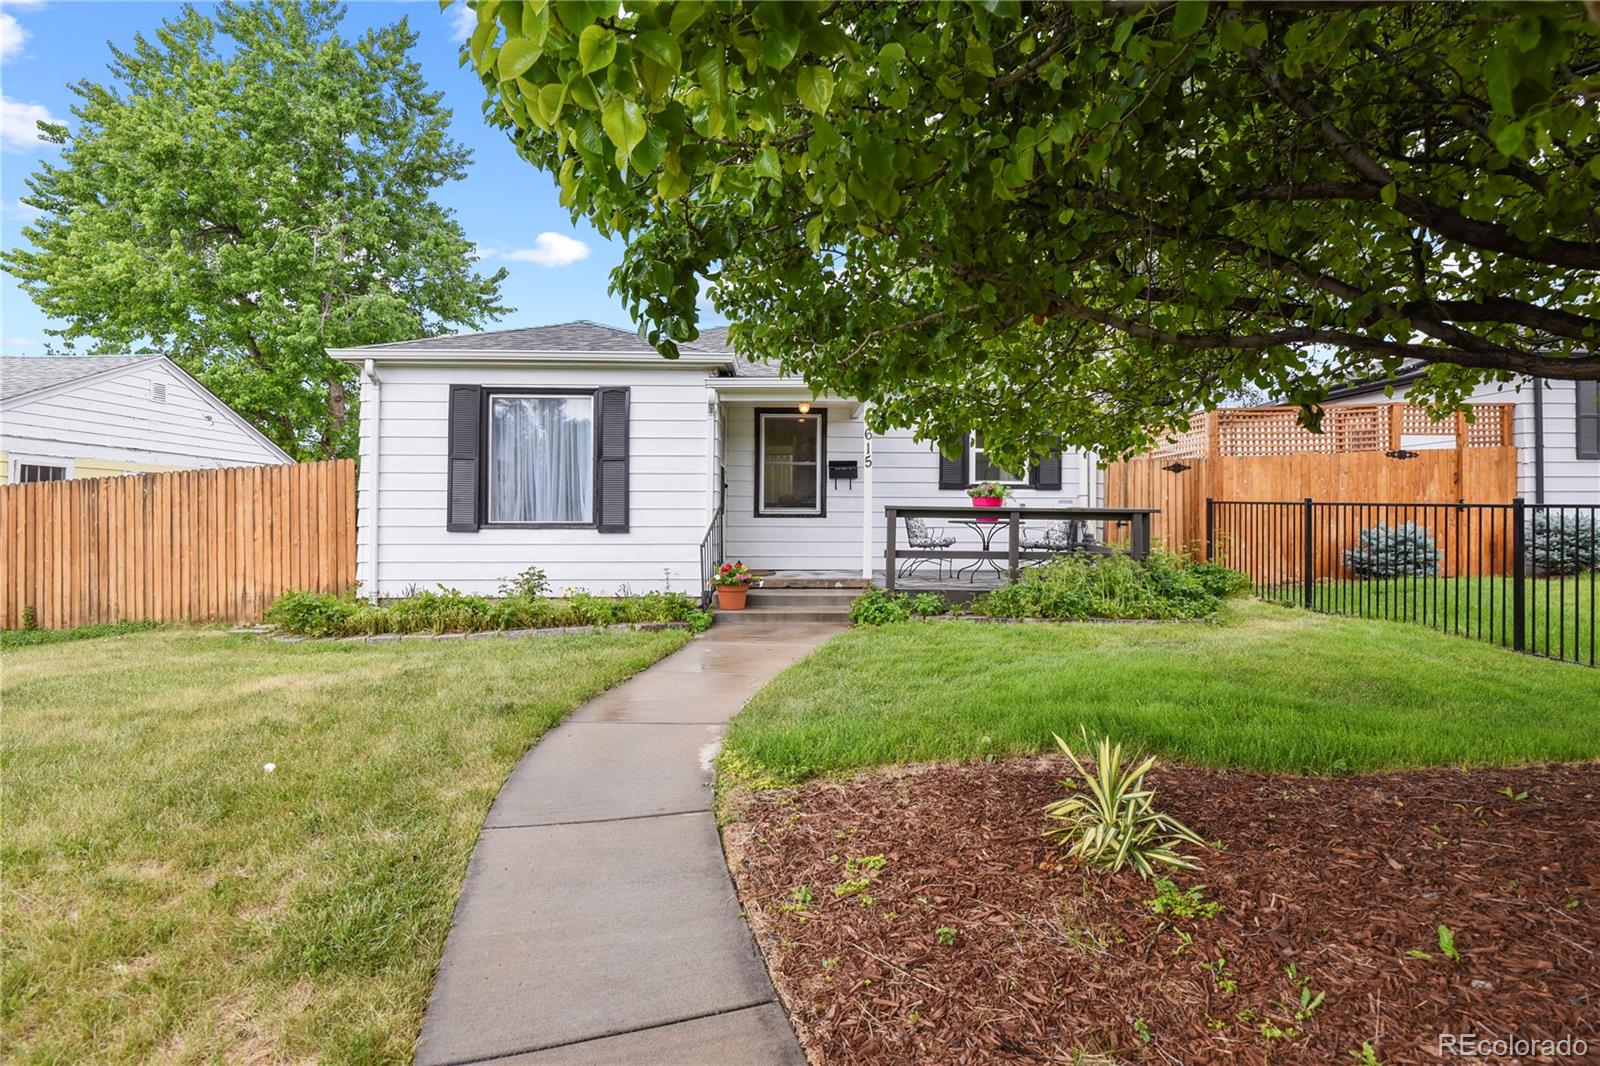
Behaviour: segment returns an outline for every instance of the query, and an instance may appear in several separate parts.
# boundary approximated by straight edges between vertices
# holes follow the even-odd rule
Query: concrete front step
[[[819,609],[834,607],[846,607],[862,593],[860,589],[812,589],[770,588],[751,588],[748,595],[749,607],[809,607]]]
[[[848,609],[846,605],[813,607],[795,606],[764,607],[752,606],[737,611],[717,610],[715,617],[716,624],[763,625],[813,623],[846,623],[848,619]]]
[[[866,588],[870,583],[864,578],[840,574],[836,576],[822,575],[800,575],[765,574],[757,576],[763,587],[770,589],[847,589],[860,590]]]

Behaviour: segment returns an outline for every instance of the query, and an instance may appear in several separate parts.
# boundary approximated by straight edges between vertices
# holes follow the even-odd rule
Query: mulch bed
[[[1493,1062],[1600,1060],[1600,764],[1319,778],[1221,772],[1164,764],[1151,773],[1158,806],[1225,847],[1199,857],[1204,869],[1174,876],[1225,907],[1216,917],[1159,917],[1146,903],[1156,892],[1130,870],[1114,876],[1083,869],[1042,838],[1041,806],[1060,796],[1065,760],[1019,759],[985,765],[914,768],[733,797],[725,840],[739,892],[787,1008],[814,1063],[1354,1063],[1365,1042],[1385,1065],[1443,1062],[1439,1034],[1588,1040],[1588,1057],[1495,1056]],[[1449,926],[1462,959],[1454,963],[1440,951],[1438,926]],[[1301,986],[1326,997],[1310,1012],[1301,1010]]]

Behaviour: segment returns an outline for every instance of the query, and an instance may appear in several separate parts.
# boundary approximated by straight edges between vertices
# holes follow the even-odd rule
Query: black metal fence
[[[1498,504],[1358,502],[1317,502],[1310,498],[1294,502],[1206,500],[1206,555],[1249,574],[1258,597],[1328,613],[1411,622],[1532,654],[1592,666],[1600,665],[1600,505]]]

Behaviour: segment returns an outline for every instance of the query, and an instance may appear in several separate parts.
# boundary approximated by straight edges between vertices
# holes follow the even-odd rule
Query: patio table
[[[969,574],[969,583],[975,579],[977,569],[985,563],[997,574],[1005,574],[1005,569],[1001,567],[996,559],[988,556],[994,537],[998,531],[1008,528],[1007,524],[996,519],[983,521],[973,518],[960,518],[954,520],[954,524],[965,526],[974,530],[979,537],[985,557],[975,560],[969,565],[958,570],[957,574]]]

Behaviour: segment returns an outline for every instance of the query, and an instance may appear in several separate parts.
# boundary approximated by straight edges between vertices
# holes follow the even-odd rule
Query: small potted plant
[[[971,486],[967,491],[974,507],[987,508],[1000,507],[1011,493],[1010,486],[992,482],[986,482]],[[986,523],[996,522],[996,516],[978,517],[976,521]]]
[[[741,562],[724,562],[711,579],[711,584],[715,587],[719,609],[732,611],[745,609],[749,587],[755,575]]]

